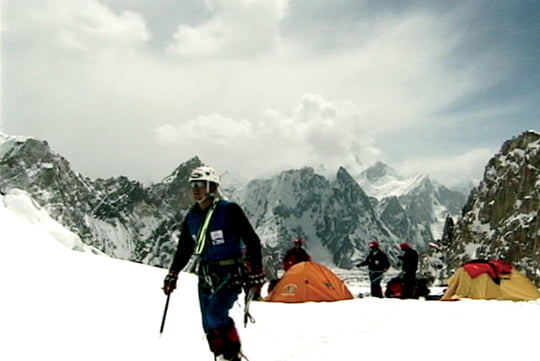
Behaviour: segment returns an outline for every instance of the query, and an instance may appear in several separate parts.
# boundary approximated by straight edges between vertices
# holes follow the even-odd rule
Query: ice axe
[[[167,296],[166,302],[162,319],[160,330],[160,338],[163,332],[166,318],[170,297],[170,292]]]
[[[244,315],[244,328],[248,327],[247,326],[248,321],[252,323],[256,322],[255,321],[255,320],[251,315],[249,311],[249,306],[255,295],[256,289],[255,287],[251,287],[247,290],[245,290],[246,294],[245,296]]]

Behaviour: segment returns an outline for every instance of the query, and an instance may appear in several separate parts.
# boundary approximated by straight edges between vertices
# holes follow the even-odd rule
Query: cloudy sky
[[[53,149],[66,157],[77,172],[92,177],[128,176],[144,182],[160,181],[181,163],[196,155],[220,170],[250,178],[308,165],[334,170],[342,164],[353,173],[379,160],[407,173],[423,172],[450,186],[466,180],[480,178],[487,162],[504,141],[529,129],[540,130],[540,2],[521,0],[408,1],[404,0],[204,0],[2,0],[2,82],[1,131],[10,135],[26,135],[48,140]]]

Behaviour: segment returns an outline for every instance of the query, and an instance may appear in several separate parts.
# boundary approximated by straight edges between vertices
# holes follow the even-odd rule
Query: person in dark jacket
[[[168,295],[175,290],[179,272],[188,264],[186,271],[192,271],[198,274],[198,290],[202,324],[209,346],[216,360],[240,361],[241,357],[241,342],[233,319],[229,316],[229,312],[242,290],[242,286],[260,288],[265,281],[261,258],[261,242],[239,205],[219,198],[218,188],[220,177],[216,170],[210,167],[198,167],[192,171],[189,180],[193,198],[196,202],[186,215],[183,222],[176,252],[164,283],[163,292]]]
[[[379,242],[373,241],[369,243],[370,252],[367,257],[364,261],[357,265],[357,267],[368,266],[369,276],[370,280],[371,296],[382,298],[383,296],[381,285],[382,278],[384,274],[388,269],[390,265],[387,255],[382,251],[380,249]]]
[[[296,264],[302,262],[307,262],[311,261],[311,257],[303,247],[302,247],[305,241],[301,238],[296,238],[294,241],[294,247],[286,251],[283,261],[283,269],[286,271],[291,267]]]
[[[403,284],[403,293],[402,298],[405,299],[410,298],[414,298],[414,296],[416,285],[416,274],[418,266],[418,256],[417,252],[413,249],[409,243],[401,243],[399,248],[403,251],[403,255],[399,256],[402,262],[401,267],[402,271],[401,276]]]

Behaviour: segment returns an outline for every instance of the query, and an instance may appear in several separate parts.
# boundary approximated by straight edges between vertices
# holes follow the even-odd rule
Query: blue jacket
[[[207,240],[200,258],[204,261],[215,261],[235,259],[245,256],[252,269],[262,270],[261,242],[239,205],[233,202],[220,200],[216,206],[207,230]],[[185,216],[176,252],[170,270],[178,272],[186,265],[194,251],[198,232],[204,221],[208,209],[203,210],[196,203]]]
[[[205,261],[213,261],[229,259],[236,259],[242,257],[242,240],[239,232],[235,232],[234,225],[227,222],[226,211],[231,202],[222,200],[218,202],[213,212],[211,221],[208,227],[207,234],[207,238],[204,250],[201,254],[201,259]],[[196,242],[198,233],[206,217],[206,212],[197,212],[192,210],[186,216],[186,222],[192,239]]]

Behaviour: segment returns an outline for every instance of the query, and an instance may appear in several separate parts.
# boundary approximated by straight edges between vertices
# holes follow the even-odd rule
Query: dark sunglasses
[[[190,182],[190,187],[193,188],[205,187],[207,183],[206,181],[192,181],[194,182]]]

